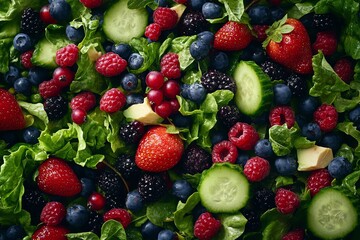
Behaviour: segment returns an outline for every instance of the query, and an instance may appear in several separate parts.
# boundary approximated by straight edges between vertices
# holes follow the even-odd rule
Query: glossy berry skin
[[[279,188],[276,192],[275,198],[275,202],[277,210],[281,213],[284,214],[289,214],[295,212],[295,210],[299,207],[300,203],[300,199],[298,195],[295,193],[289,190],[283,188]]]
[[[31,84],[35,86],[37,86],[44,81],[50,79],[51,77],[48,70],[44,68],[36,67],[34,67],[30,69],[28,73],[28,78]]]
[[[125,202],[126,208],[133,212],[137,212],[141,210],[144,206],[144,204],[140,194],[138,191],[139,190],[133,190],[127,194],[126,200]]]
[[[312,118],[313,114],[315,111],[320,105],[318,98],[311,96],[307,96],[305,97],[300,99],[299,103],[298,104],[299,113],[304,116],[308,118]]]
[[[86,226],[87,223],[89,218],[89,210],[85,207],[81,205],[77,204],[76,204],[67,208],[66,213],[66,217],[65,217],[67,222],[71,228],[79,230]]]
[[[162,228],[152,223],[148,220],[141,226],[141,232],[143,239],[157,239],[158,234],[162,229]]]
[[[205,4],[206,0],[188,0],[188,5],[189,3],[192,9],[200,11],[202,8],[203,4]]]
[[[139,69],[142,65],[144,61],[144,57],[142,56],[138,53],[134,53],[130,54],[130,55],[128,59],[128,66],[129,68],[134,70]]]
[[[214,3],[208,2],[207,2],[203,4],[202,9],[202,13],[206,19],[211,19],[220,18],[222,15],[222,9],[220,5]]]
[[[112,52],[108,52],[99,57],[96,62],[96,71],[100,73],[102,75],[106,77],[112,77],[121,74],[126,68],[128,64],[126,60],[122,58],[117,54]]]
[[[80,194],[82,197],[86,197],[87,199],[94,191],[95,193],[96,187],[94,182],[95,181],[89,178],[84,177],[80,179],[82,187],[82,190]]]
[[[197,39],[201,41],[210,46],[212,46],[214,41],[214,33],[213,33],[209,31],[204,31],[197,34]]]
[[[211,239],[217,234],[221,227],[221,222],[213,216],[212,215],[212,214],[208,212],[203,212],[198,218],[195,222],[194,227],[194,236],[198,238],[200,240],[206,240]]]
[[[275,167],[278,173],[283,176],[289,176],[296,173],[298,165],[296,159],[292,157],[288,156],[286,157],[280,157],[275,160]]]
[[[317,141],[321,139],[322,133],[320,128],[318,124],[313,122],[311,122],[304,125],[301,130],[302,135],[306,137],[308,140],[313,141]]]
[[[269,7],[264,5],[257,5],[255,6],[250,8],[248,13],[250,18],[250,21],[252,25],[267,25],[271,24],[272,20],[271,12]]]
[[[77,62],[78,58],[79,50],[76,44],[70,44],[56,51],[56,56],[55,60],[58,65],[62,67],[70,67],[74,65]]]
[[[14,37],[13,42],[13,44],[14,48],[20,52],[25,52],[29,50],[33,47],[33,45],[30,38],[27,34],[23,33],[19,33]]]
[[[5,73],[4,80],[7,83],[11,85],[13,85],[16,79],[20,78],[20,73],[19,68],[18,68],[14,66],[10,65],[9,68],[9,70]]]
[[[179,58],[178,54],[169,52],[171,53],[169,53],[165,54],[161,59],[160,65],[162,74],[169,79],[176,79],[181,77],[181,72]]]
[[[136,89],[138,85],[138,81],[137,76],[131,73],[127,73],[121,77],[120,82],[122,88],[126,91],[131,91]]]
[[[324,134],[319,143],[320,146],[327,147],[332,149],[333,153],[336,153],[340,148],[343,142],[343,140],[340,134],[332,131],[333,132],[326,133]]]
[[[159,232],[157,240],[172,240],[177,239],[174,237],[176,237],[175,233],[173,231],[169,230],[165,229],[167,230],[163,230]]]
[[[153,22],[159,24],[162,30],[168,30],[174,28],[178,20],[178,16],[176,12],[173,9],[165,7],[157,7],[153,13]]]
[[[163,74],[157,71],[150,71],[146,76],[145,82],[148,87],[152,89],[160,89],[163,85],[165,81]]]
[[[100,110],[109,113],[113,113],[118,111],[125,106],[126,102],[126,98],[124,94],[120,90],[116,88],[113,88],[105,92],[105,94],[101,97],[100,102]]]
[[[66,213],[66,209],[64,205],[62,203],[54,201],[50,202],[48,202],[44,207],[41,212],[40,219],[44,224],[51,226],[55,226],[60,224],[65,217]]]
[[[160,105],[155,106],[155,111],[159,116],[163,118],[167,118],[173,113],[173,109],[169,101],[164,101],[159,104]]]
[[[325,56],[329,56],[333,55],[336,51],[337,47],[337,38],[334,32],[318,32],[316,36],[316,40],[315,41],[312,45],[313,51],[316,53],[321,50],[324,55]]]
[[[31,86],[32,86],[29,80],[25,77],[22,77],[15,80],[14,84],[14,88],[16,92],[21,93],[27,96],[29,96],[31,93]]]
[[[152,41],[157,41],[159,38],[162,32],[161,30],[161,26],[159,24],[155,23],[151,23],[145,28],[145,32],[144,35],[149,39]]]
[[[57,21],[51,16],[50,11],[49,5],[44,5],[40,10],[39,15],[40,13],[40,19],[46,24],[55,24]]]
[[[295,116],[294,112],[291,107],[287,106],[280,106],[272,108],[269,114],[269,121],[271,126],[276,125],[282,125],[286,123],[287,127],[290,129],[295,123]]]
[[[97,192],[93,192],[88,198],[88,205],[91,210],[93,210],[97,211],[101,210],[105,207],[106,201],[105,197],[101,194]]]
[[[359,106],[355,108],[350,111],[348,115],[350,121],[356,124],[360,123],[360,106]]]
[[[210,45],[207,43],[201,40],[195,40],[195,41],[191,43],[190,48],[190,53],[193,58],[198,61],[204,59],[208,54],[210,50]]]
[[[194,190],[193,189],[189,182],[184,179],[181,179],[177,180],[173,183],[171,191],[173,195],[182,201],[182,202],[186,202],[187,198],[192,194]]]
[[[26,234],[22,226],[18,225],[10,225],[6,230],[4,240],[8,240],[23,239],[26,235]],[[1,238],[1,234],[0,236]]]
[[[220,52],[222,51],[218,52],[212,57],[212,59],[211,64],[213,68],[219,71],[224,71],[228,68],[229,64],[229,59],[228,55],[224,52]]]
[[[29,126],[31,127],[25,128],[23,134],[23,138],[26,143],[34,144],[38,142],[38,137],[39,137],[41,133],[39,129],[33,126]]]
[[[307,180],[307,190],[308,188],[312,197],[316,194],[323,188],[331,185],[331,183],[333,179],[328,170],[326,169],[321,169],[311,172]]]
[[[271,143],[269,140],[270,139],[262,139],[258,141],[257,142],[254,147],[255,154],[260,157],[265,158],[270,158],[274,156],[274,154]]]
[[[51,0],[49,7],[50,15],[56,20],[60,22],[65,22],[70,20],[71,18],[71,6],[64,0],[53,0],[52,2]]]
[[[212,155],[212,162],[215,163],[226,162],[235,163],[237,159],[238,155],[238,152],[235,144],[230,141],[225,140],[218,143],[213,146]]]
[[[69,86],[74,79],[75,75],[75,73],[67,67],[59,67],[55,69],[53,73],[53,78],[52,78],[56,85],[60,86],[61,88]]]
[[[250,43],[252,39],[252,35],[248,27],[244,24],[232,21],[225,23],[215,34],[214,44],[214,48],[221,51],[236,51],[241,50],[247,47]]]
[[[273,88],[274,96],[274,100],[275,104],[280,105],[288,105],[290,102],[292,97],[292,93],[289,87],[285,84],[276,84]]]
[[[90,8],[96,8],[101,6],[102,4],[102,0],[80,0],[80,1],[85,7]]]
[[[328,168],[328,170],[330,174],[333,178],[340,179],[344,178],[346,176],[351,173],[353,168],[352,165],[347,158],[343,157],[336,157],[329,163]]]
[[[321,106],[317,108],[313,115],[314,116],[314,120],[319,126],[322,132],[329,132],[333,130],[336,126],[338,121],[338,114],[335,107],[332,105],[326,104],[322,104]]]
[[[151,105],[155,105],[156,106],[160,105],[163,101],[164,100],[164,96],[163,91],[154,89],[152,89],[148,92],[147,96],[148,100],[149,100]]]
[[[244,167],[244,173],[247,179],[252,182],[258,182],[262,180],[268,176],[270,172],[270,166],[269,162],[265,159],[260,157],[253,157],[249,159],[248,159]]]
[[[96,106],[96,97],[94,93],[87,91],[79,93],[72,98],[70,102],[70,108],[73,110],[80,109],[86,112],[87,112]]]
[[[111,219],[115,220],[119,222],[123,225],[124,229],[126,229],[131,222],[132,218],[131,214],[126,209],[118,208],[114,208],[110,210],[106,212],[105,212],[103,217],[105,222]]]
[[[228,133],[228,137],[231,142],[238,148],[241,150],[252,150],[259,139],[259,135],[254,127],[249,124],[240,122],[238,122],[233,126],[231,127]]]
[[[164,94],[164,96],[170,99],[172,99],[176,98],[176,96],[180,94],[180,86],[178,82],[174,80],[169,80],[165,82],[162,88],[162,90]]]
[[[85,35],[83,27],[75,28],[69,25],[67,25],[66,28],[66,35],[69,40],[75,43],[77,43],[81,42]]]
[[[16,98],[11,94],[7,90],[0,88],[0,131],[17,130],[19,130],[25,128],[25,124],[26,124],[24,116],[22,112],[21,108],[17,102]]]
[[[63,240],[67,240],[66,234],[70,233],[69,232],[69,230],[64,227],[60,226],[51,226],[43,225],[37,229],[33,234],[32,236],[32,240],[45,240],[50,239]]]
[[[130,45],[123,43],[119,43],[121,44],[114,44],[111,49],[111,51],[117,54],[124,59],[128,59],[132,52]]]
[[[144,102],[144,97],[140,94],[135,93],[131,93],[131,94],[126,95],[126,104],[129,106],[133,104],[142,103]]]

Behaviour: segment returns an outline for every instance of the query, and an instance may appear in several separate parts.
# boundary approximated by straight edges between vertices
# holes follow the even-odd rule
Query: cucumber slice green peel
[[[230,213],[238,211],[245,206],[249,198],[249,184],[240,167],[234,164],[226,163],[215,163],[212,167],[204,171],[202,174],[198,188],[200,199],[202,204],[209,212],[216,213]]]

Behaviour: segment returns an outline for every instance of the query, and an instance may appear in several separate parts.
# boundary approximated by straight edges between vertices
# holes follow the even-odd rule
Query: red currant
[[[172,113],[174,113],[178,112],[179,108],[180,110],[180,105],[177,99],[176,98],[169,100],[169,101],[172,108]]]
[[[71,116],[73,122],[79,125],[83,124],[86,120],[87,114],[84,110],[80,109],[76,109],[72,111]]]
[[[170,103],[171,102],[165,101],[164,101],[159,105],[155,106],[155,111],[160,117],[165,118],[169,117],[172,113],[173,109],[172,111],[172,107]]]
[[[164,82],[164,78],[163,74],[157,71],[152,71],[148,73],[145,80],[147,86],[152,89],[159,89],[163,86]]]
[[[147,96],[149,101],[151,105],[155,105],[156,106],[162,103],[163,101],[164,95],[163,97],[163,92],[160,90],[155,90],[153,89],[149,91]]]
[[[95,192],[91,194],[88,199],[88,205],[90,208],[91,209],[97,211],[103,209],[105,205],[106,201],[105,197],[101,194],[97,192]]]
[[[73,80],[75,75],[73,71],[66,67],[59,67],[55,69],[53,73],[53,79],[57,85],[61,86],[62,87],[66,87],[70,85],[70,84]]]
[[[40,19],[46,24],[55,24],[57,21],[51,16],[49,8],[49,5],[46,5],[42,7],[40,11]]]
[[[165,83],[162,89],[165,96],[166,97],[170,99],[176,98],[177,97],[175,96],[180,94],[180,86],[178,82],[174,80],[170,80],[166,82]]]

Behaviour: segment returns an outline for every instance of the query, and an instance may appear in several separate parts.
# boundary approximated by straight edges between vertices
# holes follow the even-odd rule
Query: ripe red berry
[[[304,240],[305,233],[304,229],[300,228],[296,229],[295,229],[291,231],[290,231],[283,236],[281,240]]]
[[[130,223],[131,223],[132,217],[130,213],[125,209],[119,208],[114,208],[105,213],[103,217],[104,221],[105,222],[111,219],[115,220],[119,222],[123,225],[123,226],[125,230]]]
[[[70,44],[66,46],[57,50],[55,59],[57,64],[62,67],[70,67],[74,65],[77,61],[78,60],[79,50],[76,44]]]
[[[159,24],[155,23],[151,23],[145,28],[145,32],[144,35],[149,39],[152,41],[157,41],[159,38],[161,34],[161,26]]]
[[[167,98],[172,99],[176,98],[176,96],[180,94],[180,86],[178,82],[174,80],[169,80],[165,82],[162,88],[163,93]]]
[[[160,89],[163,85],[165,80],[163,74],[157,71],[150,71],[147,75],[145,81],[146,84],[149,88],[154,89]]]
[[[51,16],[50,12],[49,5],[44,5],[40,10],[40,19],[46,24],[55,24],[57,21]]]
[[[39,93],[43,99],[48,99],[46,98],[54,97],[59,95],[62,89],[54,80],[51,80],[47,81],[43,81],[43,82],[39,84],[39,89],[38,87]]]
[[[169,100],[169,102],[172,108],[172,113],[177,113],[180,108],[180,104],[176,98]]]
[[[179,58],[178,54],[169,52],[171,53],[169,53],[165,54],[162,58],[160,64],[161,69],[161,73],[166,77],[170,79],[177,79],[181,77],[181,72]]]
[[[158,90],[152,89],[148,92],[147,97],[151,105],[157,106],[161,104],[162,103],[164,98],[163,93],[161,90]]]
[[[172,107],[169,101],[163,101],[163,102],[156,106],[155,107],[155,111],[160,117],[165,118],[169,117],[172,113],[173,112]]]
[[[299,196],[295,193],[289,190],[283,188],[279,188],[276,192],[275,197],[275,204],[277,209],[280,213],[287,214],[293,213],[298,208],[300,204],[300,200]]]
[[[97,211],[102,210],[104,208],[106,201],[105,197],[101,194],[97,192],[95,192],[91,194],[88,199],[88,205],[90,208],[91,209]]]
[[[53,73],[53,81],[58,85],[63,88],[69,86],[74,79],[75,75],[75,74],[73,71],[66,67],[59,67],[55,69]]]
[[[269,121],[271,126],[278,125],[282,125],[286,123],[288,128],[291,128],[295,123],[295,116],[294,112],[291,107],[287,106],[278,106],[273,108],[272,108],[269,115]]]
[[[105,92],[105,94],[101,97],[100,102],[100,110],[109,113],[113,113],[118,111],[123,107],[125,106],[126,102],[126,96],[120,90],[116,88],[113,88]]]
[[[50,226],[55,226],[60,224],[64,218],[66,214],[66,210],[65,206],[61,203],[60,202],[52,201],[53,202],[48,202],[43,208],[41,212],[40,219],[40,221]]]
[[[33,54],[33,50],[29,50],[25,52],[20,55],[20,61],[22,65],[25,69],[29,69],[33,67],[33,65],[31,61],[32,56]]]
[[[338,114],[335,107],[333,105],[325,104],[320,105],[315,111],[313,115],[314,116],[314,120],[319,126],[322,132],[328,132],[332,131],[336,127],[338,119]]]
[[[102,75],[106,77],[112,77],[120,74],[126,69],[127,65],[127,61],[119,56],[118,54],[112,52],[108,52],[99,57],[96,62],[96,71],[100,73]]]
[[[335,33],[333,32],[321,32],[317,33],[316,39],[312,46],[315,53],[319,52],[317,51],[322,51],[325,56],[329,56],[334,54],[336,52],[337,46],[337,38]]]
[[[87,116],[87,113],[82,109],[74,109],[71,114],[71,118],[73,122],[79,125],[83,124],[86,120]]]
[[[51,226],[43,225],[37,229],[33,234],[31,239],[34,240],[67,240],[66,234],[70,233],[69,232],[69,230],[64,227],[60,226]]]
[[[330,174],[328,170],[324,168],[325,169],[321,169],[311,172],[307,180],[307,189],[309,189],[311,196],[315,196],[321,189],[325,187],[330,186],[333,179]]]
[[[219,231],[221,227],[221,223],[219,220],[212,216],[212,214],[208,212],[204,212],[199,216],[194,225],[194,236],[200,240],[209,240],[213,238]]]
[[[253,28],[254,30],[258,41],[263,42],[267,37],[266,30],[270,27],[267,25],[254,25]]]
[[[256,156],[247,160],[247,161],[244,167],[244,174],[250,182],[258,182],[262,180],[268,176],[270,172],[270,166],[269,162],[266,159]]]
[[[70,108],[73,110],[77,109],[81,109],[87,112],[96,106],[96,97],[94,93],[87,91],[86,92],[82,92],[78,94],[72,98],[70,104]]]
[[[178,20],[178,16],[175,10],[165,7],[157,7],[153,13],[153,18],[154,22],[160,25],[162,30],[168,30],[174,28],[176,25]]]
[[[96,8],[101,6],[102,4],[102,0],[80,0],[80,1],[85,7],[90,8]]]
[[[236,147],[242,150],[252,150],[259,139],[259,135],[254,127],[246,123],[238,122],[236,124],[231,127],[228,133],[228,137],[231,142],[236,145]]]
[[[340,58],[335,64],[333,68],[334,70],[337,74],[344,82],[348,83],[353,79],[354,75],[354,65],[352,61],[348,58]]]
[[[224,140],[220,142],[216,144],[215,144],[212,150],[212,159],[213,163],[222,162],[226,162],[235,163],[237,159],[238,155],[238,152],[236,147],[232,142],[225,140]]]
[[[187,0],[174,0],[174,2],[181,4],[186,4],[187,2]]]

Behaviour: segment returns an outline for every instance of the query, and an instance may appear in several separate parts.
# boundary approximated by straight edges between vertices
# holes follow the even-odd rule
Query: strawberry
[[[145,171],[154,172],[158,172],[165,171],[173,167],[180,161],[184,148],[183,143],[178,134],[170,134],[166,132],[166,128],[161,126],[157,126],[150,129],[141,139],[136,152],[135,158],[135,162],[137,166],[141,169]]]
[[[67,162],[61,159],[52,157],[45,161],[40,165],[38,170],[39,172],[37,179],[37,182],[39,189],[46,193],[59,196],[67,197],[71,197],[76,195],[80,193],[82,189],[82,186],[80,181],[72,169]]]
[[[232,21],[230,21],[226,23],[215,33],[214,42],[214,48],[218,50],[225,51],[236,51],[241,50],[247,47],[251,41],[252,39],[252,35],[250,30],[247,25],[240,23]]]
[[[0,87],[0,131],[15,130],[17,130],[25,128],[25,119],[21,109],[14,96],[7,91],[8,90],[2,89]]]
[[[274,23],[270,28],[268,32],[269,37],[265,40],[263,46],[266,47],[266,51],[269,57],[274,61],[290,69],[299,74],[308,74],[312,73],[312,49],[310,39],[308,34],[303,24],[298,20],[291,18],[287,18],[285,17],[279,21]]]

